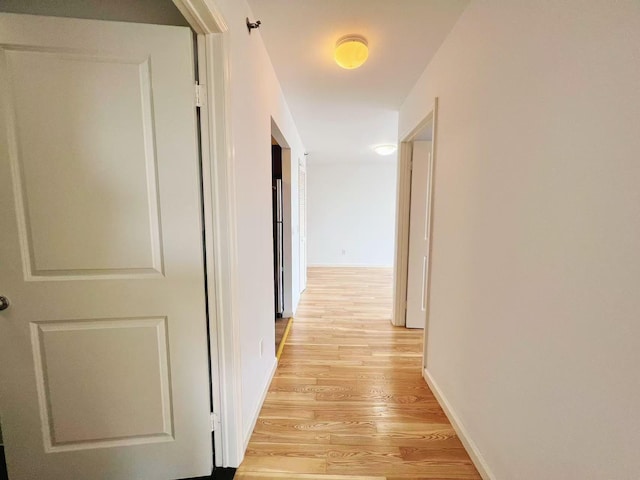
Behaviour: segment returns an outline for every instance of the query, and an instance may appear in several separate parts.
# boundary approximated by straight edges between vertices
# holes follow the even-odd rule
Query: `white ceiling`
[[[380,157],[371,150],[373,145],[397,142],[397,110],[467,5],[469,0],[249,0],[255,19],[263,21],[260,30],[290,108],[311,162],[372,161],[391,157]],[[341,69],[334,61],[333,52],[336,40],[346,34],[359,34],[368,39],[369,59],[361,68],[354,70]]]

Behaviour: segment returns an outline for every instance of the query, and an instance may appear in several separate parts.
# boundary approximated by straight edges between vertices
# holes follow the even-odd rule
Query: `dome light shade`
[[[368,57],[368,44],[365,38],[357,35],[348,35],[338,40],[336,44],[334,56],[336,63],[343,68],[348,69],[354,69],[359,67],[364,64]]]
[[[397,150],[397,146],[393,144],[385,144],[383,145],[378,145],[374,147],[374,151],[380,155],[385,156],[391,155],[392,154]]]

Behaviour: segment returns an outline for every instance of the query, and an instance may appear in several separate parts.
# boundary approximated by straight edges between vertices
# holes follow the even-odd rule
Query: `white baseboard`
[[[424,378],[449,420],[479,473],[484,480],[495,480],[496,478],[491,471],[489,467],[479,451],[477,446],[470,437],[464,425],[459,418],[431,375],[425,367],[422,372]]]
[[[276,371],[278,363],[276,358],[273,359],[273,364],[269,373],[260,400],[258,404],[252,420],[250,424],[250,427],[245,433],[243,455],[247,448],[251,437],[256,425],[262,407],[265,400],[271,383],[274,375]]]
[[[342,267],[349,268],[393,268],[392,263],[391,265],[371,264],[330,264],[308,264],[308,268],[315,268],[319,267],[336,268]]]

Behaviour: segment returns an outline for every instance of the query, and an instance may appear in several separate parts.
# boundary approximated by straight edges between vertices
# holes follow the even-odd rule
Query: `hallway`
[[[422,331],[394,327],[390,325],[392,269],[376,268],[309,268],[307,289],[303,295],[290,335],[252,437],[243,463],[236,474],[237,480],[278,479],[388,480],[401,479],[476,479],[480,478],[456,434],[420,374]]]

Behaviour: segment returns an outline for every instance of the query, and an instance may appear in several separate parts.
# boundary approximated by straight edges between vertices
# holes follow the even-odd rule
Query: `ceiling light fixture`
[[[368,45],[367,41],[364,37],[357,35],[348,35],[339,39],[336,44],[334,56],[336,63],[341,67],[347,69],[354,69],[359,67],[364,64],[368,57]]]
[[[373,146],[374,151],[380,155],[385,156],[387,156],[392,154],[397,151],[397,146],[394,144],[386,144],[382,145],[378,145],[374,147]]]

